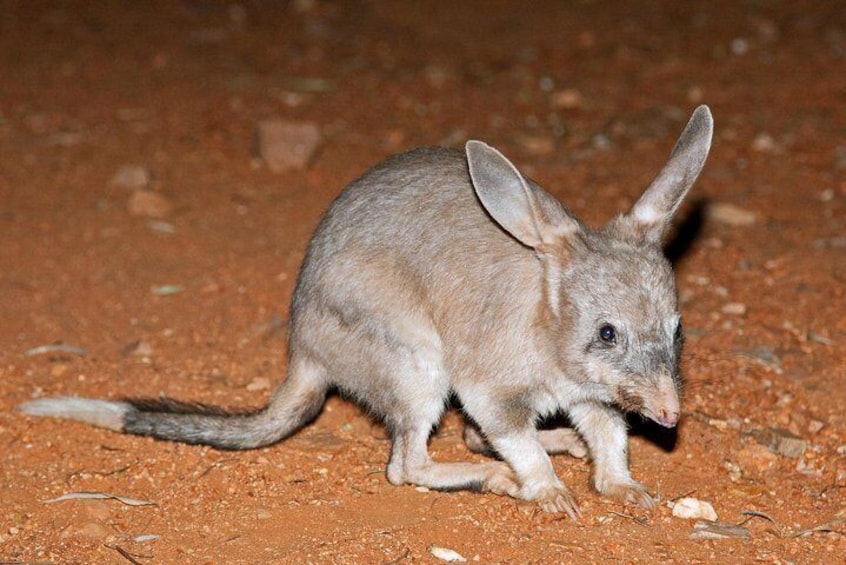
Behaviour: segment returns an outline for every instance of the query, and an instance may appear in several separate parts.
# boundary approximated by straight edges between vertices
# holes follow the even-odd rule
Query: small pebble
[[[424,77],[430,85],[436,88],[441,88],[448,84],[454,77],[454,73],[447,67],[435,64],[431,64],[424,69],[423,72]]]
[[[742,477],[742,470],[739,464],[728,461],[723,462],[723,467],[728,471],[730,480],[733,482],[738,482]]]
[[[699,86],[694,86],[688,89],[687,96],[688,101],[692,104],[697,104],[701,103],[704,99],[705,95],[703,88]]]
[[[153,295],[162,296],[167,296],[176,294],[181,293],[184,289],[182,286],[173,284],[166,284],[164,285],[159,285],[152,288]]]
[[[595,134],[592,139],[592,144],[595,149],[605,150],[609,149],[613,147],[613,142],[607,135],[603,134]]]
[[[731,52],[736,55],[743,55],[747,53],[749,49],[749,42],[744,38],[736,38],[730,42],[730,46]]]
[[[707,216],[714,221],[735,227],[749,226],[754,224],[757,220],[757,214],[730,203],[712,203],[707,208]]]
[[[811,433],[816,433],[820,431],[825,425],[824,421],[816,420],[811,420],[808,424],[807,430]]]
[[[314,154],[321,139],[320,130],[316,124],[308,122],[291,122],[279,119],[267,119],[258,124],[258,142],[259,154],[272,172],[277,174],[293,170],[301,170],[307,166]]]
[[[747,308],[745,304],[736,302],[726,303],[721,309],[721,312],[725,314],[732,315],[743,315],[747,313]]]
[[[539,156],[552,154],[555,150],[555,143],[553,139],[549,137],[537,135],[524,135],[519,138],[520,145],[530,154]]]
[[[152,345],[144,340],[140,339],[126,345],[121,351],[121,354],[125,357],[133,356],[142,357],[151,357],[154,353]]]
[[[583,105],[583,97],[579,91],[572,88],[568,88],[554,93],[551,98],[551,103],[553,107],[566,110],[571,110],[580,109]]]
[[[272,513],[266,508],[259,508],[256,512],[256,518],[259,520],[268,520],[273,517]]]
[[[129,198],[127,205],[127,209],[130,215],[136,217],[141,217],[162,218],[168,216],[172,211],[174,207],[171,201],[167,198],[159,193],[148,190],[135,190]]]
[[[771,153],[777,150],[777,146],[772,136],[765,132],[756,135],[752,143],[752,148],[756,151],[764,153]]]
[[[166,222],[158,220],[151,220],[146,224],[152,231],[157,232],[162,234],[166,234],[170,235],[176,233],[176,228],[173,224]]]
[[[252,392],[271,389],[271,382],[269,378],[263,377],[255,377],[251,382],[246,385],[246,390]]]
[[[124,165],[115,173],[110,182],[112,185],[131,190],[137,190],[145,188],[149,185],[151,177],[149,170],[145,167],[138,165]]]

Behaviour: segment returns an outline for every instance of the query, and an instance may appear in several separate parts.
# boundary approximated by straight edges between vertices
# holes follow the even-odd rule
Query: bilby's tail
[[[266,408],[250,412],[229,412],[220,408],[201,404],[182,402],[166,398],[112,401],[74,397],[41,398],[17,406],[18,411],[31,415],[70,419],[121,432],[192,444],[202,444],[230,450],[257,448],[274,443],[294,433],[316,416],[324,403],[327,385],[314,379],[289,378],[276,393]]]

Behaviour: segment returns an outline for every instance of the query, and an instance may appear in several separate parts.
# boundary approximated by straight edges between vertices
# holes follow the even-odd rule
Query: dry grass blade
[[[842,534],[846,534],[846,528],[840,527],[846,524],[846,519],[838,517],[826,522],[812,527],[799,530],[789,533],[784,533],[783,529],[774,518],[763,512],[751,510],[746,510],[741,513],[748,518],[737,525],[741,526],[753,518],[761,518],[766,520],[773,524],[776,528],[778,537],[784,539],[791,539],[811,535],[815,533],[823,533],[830,532]]]
[[[61,344],[52,344],[48,345],[44,345],[31,348],[24,352],[24,357],[30,357],[44,354],[59,353],[71,354],[83,357],[87,356],[87,351],[80,347]]]
[[[674,502],[683,498],[686,498],[692,495],[696,492],[696,489],[694,489],[675,496],[666,500],[669,502]]]
[[[748,517],[738,525],[744,524],[750,520],[754,518],[761,518],[766,520],[776,525],[778,525],[775,519],[765,513],[759,511],[751,510],[745,510],[741,514]]]
[[[135,499],[127,497],[100,492],[70,492],[56,498],[43,501],[46,504],[55,503],[70,500],[85,499],[116,500],[128,506],[144,506],[155,505],[155,502]]]
[[[747,528],[737,525],[700,520],[695,523],[693,530],[690,536],[691,539],[729,539],[734,538],[747,539],[751,537],[750,533]]]
[[[123,557],[128,561],[134,565],[144,565],[136,559],[134,555],[119,546],[115,545],[104,545],[108,548],[116,551]],[[152,556],[139,556],[137,557],[152,558]]]
[[[845,528],[840,528],[837,526],[842,526],[846,521],[846,520],[839,518],[835,519],[816,526],[791,533],[784,537],[791,539],[811,535],[815,533],[819,533],[832,532],[842,534],[846,534]]]
[[[648,519],[631,515],[615,511],[610,511],[610,514],[615,515],[622,518],[628,519],[642,526],[647,527],[649,526]]]

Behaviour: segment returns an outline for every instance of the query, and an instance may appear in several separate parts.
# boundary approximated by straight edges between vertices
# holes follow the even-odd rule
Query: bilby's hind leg
[[[563,427],[537,430],[537,439],[548,454],[568,454],[577,458],[585,458],[588,452],[587,447],[581,437],[574,429]],[[474,425],[467,423],[464,428],[463,438],[466,445],[471,451],[491,456],[496,455],[480,431]]]
[[[428,443],[431,432],[440,419],[446,403],[446,382],[441,386],[436,385],[438,379],[421,379],[416,382],[416,402],[397,402],[386,418],[392,437],[391,455],[387,470],[388,480],[395,485],[412,484],[443,491],[468,490],[512,494],[519,490],[509,466],[500,462],[470,463],[441,463],[433,461],[428,451]],[[439,373],[435,370],[430,376]]]
[[[519,487],[509,466],[501,462],[467,463],[439,463],[432,460],[428,452],[427,446],[431,426],[414,426],[408,429],[394,431],[391,455],[387,471],[388,480],[394,485],[413,484],[441,491],[470,490],[516,496]]]

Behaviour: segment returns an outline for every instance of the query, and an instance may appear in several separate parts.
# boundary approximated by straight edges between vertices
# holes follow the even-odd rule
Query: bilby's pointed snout
[[[680,400],[678,388],[675,380],[668,375],[660,380],[651,394],[647,394],[644,399],[644,407],[643,414],[660,425],[667,428],[673,428],[678,424],[680,417]]]

